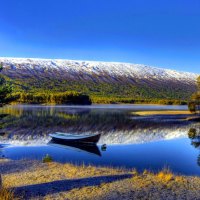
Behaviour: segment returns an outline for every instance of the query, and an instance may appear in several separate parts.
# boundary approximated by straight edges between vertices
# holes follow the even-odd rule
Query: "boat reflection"
[[[101,153],[98,146],[95,144],[79,143],[71,143],[73,142],[67,143],[68,142],[62,143],[56,142],[52,140],[47,144],[55,147],[64,148],[69,148],[77,151],[81,151],[86,152],[92,154],[94,154],[101,157]]]

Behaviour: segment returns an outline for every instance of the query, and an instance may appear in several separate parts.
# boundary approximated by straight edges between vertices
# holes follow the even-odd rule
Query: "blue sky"
[[[0,23],[0,57],[26,57],[57,58],[87,60],[117,61],[124,62],[138,63],[173,69],[200,73],[200,0],[107,0],[1,0]]]

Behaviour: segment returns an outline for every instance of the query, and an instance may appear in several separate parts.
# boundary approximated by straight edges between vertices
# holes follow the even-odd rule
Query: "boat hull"
[[[94,143],[92,144],[96,143],[95,144],[99,141],[100,137],[100,134],[92,136],[89,137],[81,138],[70,139],[64,138],[52,137],[52,141],[62,144],[75,143],[89,143],[87,144]]]

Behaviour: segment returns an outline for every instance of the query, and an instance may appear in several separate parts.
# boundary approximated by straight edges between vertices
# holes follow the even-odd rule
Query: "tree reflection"
[[[21,105],[17,106],[9,106],[0,108],[0,114],[4,114],[8,115],[0,121],[0,140],[7,141],[14,140],[18,142],[36,141],[39,140],[45,142],[49,139],[49,133],[57,132],[82,133],[102,133],[102,142],[107,143],[128,143],[146,141],[146,142],[159,140],[172,132],[177,130],[178,134],[184,134],[184,132],[192,122],[188,121],[182,121],[178,118],[172,117],[153,117],[133,116],[132,111],[124,109],[113,109],[78,107],[42,106],[32,106]],[[191,130],[189,134],[189,138],[195,138],[195,131]],[[176,133],[173,137],[177,137]]]
[[[199,167],[200,165],[200,155],[198,155],[197,159],[197,163]]]
[[[198,130],[195,128],[190,128],[190,130],[188,132],[188,137],[191,141],[191,145],[195,148],[196,148],[196,149],[200,147],[200,130]],[[200,154],[199,156],[198,154],[197,161],[198,166],[200,166]]]
[[[188,132],[188,136],[190,139],[194,139],[197,135],[197,130],[194,128],[190,128],[190,130]]]

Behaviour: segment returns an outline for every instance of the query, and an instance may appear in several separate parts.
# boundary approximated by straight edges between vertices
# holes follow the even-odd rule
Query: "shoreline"
[[[132,199],[172,199],[196,199],[200,198],[200,191],[199,187],[200,181],[200,177],[194,176],[183,176],[174,174],[168,169],[164,169],[156,173],[154,173],[144,170],[144,173],[139,173],[135,170],[129,170],[113,168],[103,167],[86,166],[83,164],[82,166],[78,166],[70,164],[62,164],[53,162],[45,163],[41,161],[27,160],[14,161],[10,160],[0,160],[1,167],[0,171],[2,175],[3,183],[4,188],[8,191],[12,191],[15,198],[24,199],[64,199],[103,199],[121,199],[125,200]]]
[[[87,105],[69,104],[40,104],[22,103],[12,103],[5,106],[1,107],[0,108],[2,108],[10,106],[27,106],[40,107],[59,107],[81,107],[85,108],[90,107],[96,107],[94,106],[101,107],[101,106],[110,107],[127,106],[127,107],[136,106],[145,106],[154,107],[152,106],[159,107],[170,107],[174,108],[179,107],[185,107],[184,111],[188,111],[187,106],[188,105],[168,105],[164,104],[142,103],[110,103],[92,103],[91,105]],[[177,108],[176,110],[178,110]]]
[[[27,103],[17,102],[13,102],[9,105],[38,105],[55,106],[59,105],[63,106],[61,105],[72,106],[83,106],[100,105],[153,105],[157,106],[155,105],[162,106],[187,106],[187,104],[166,104],[158,103],[148,102],[150,103],[146,102],[137,102],[133,103],[127,102],[128,103],[124,102],[116,102],[110,103],[98,102],[94,102],[90,104],[64,104],[48,103]],[[0,107],[4,107],[2,106],[0,106]]]
[[[133,113],[140,116],[158,115],[165,115],[163,116],[168,115],[186,115],[193,116],[195,115],[190,112],[191,111],[183,110],[172,110],[174,111],[170,110],[168,110],[162,111],[164,110],[160,110],[156,111],[138,111]]]

